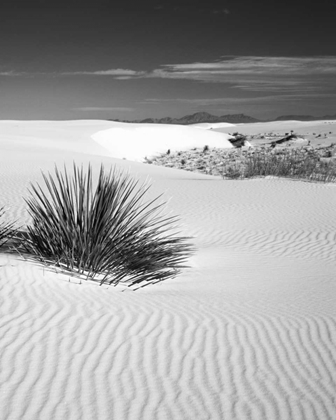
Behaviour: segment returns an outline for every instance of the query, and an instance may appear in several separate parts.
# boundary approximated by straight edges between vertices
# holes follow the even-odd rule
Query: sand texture
[[[180,216],[182,233],[192,236],[197,252],[189,261],[190,267],[175,279],[133,291],[124,286],[110,287],[84,282],[5,253],[0,253],[0,420],[7,420],[112,420],[331,420],[336,418],[336,275],[336,186],[278,179],[258,179],[246,181],[224,181],[218,177],[113,158],[108,139],[98,142],[92,138],[96,132],[120,128],[116,123],[100,121],[47,122],[7,122],[0,122],[0,206],[6,206],[8,220],[17,219],[19,224],[30,223],[23,199],[30,181],[41,180],[40,169],[52,171],[54,164],[91,163],[96,173],[102,161],[106,167],[114,164],[142,180],[148,176],[152,181],[151,195],[165,194],[169,211]],[[137,130],[127,127],[127,144],[137,146]],[[149,127],[147,134],[158,143],[163,128]],[[208,130],[191,128],[200,133],[197,142],[207,144]],[[184,127],[174,135],[186,136],[188,128]],[[158,149],[153,139],[152,149],[148,146],[146,153]],[[140,160],[143,156],[139,154],[132,158]]]

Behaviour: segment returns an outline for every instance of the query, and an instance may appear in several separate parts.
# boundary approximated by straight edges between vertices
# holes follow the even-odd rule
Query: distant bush
[[[237,132],[236,132],[231,135],[235,138],[234,139],[230,138],[229,141],[236,147],[240,147],[244,146],[245,143],[247,139],[247,136],[243,134],[241,134]]]
[[[147,183],[138,186],[138,181],[113,169],[106,173],[101,165],[97,186],[94,190],[92,183],[92,171],[89,164],[87,174],[74,164],[72,176],[64,169],[63,174],[55,167],[55,176],[42,174],[47,192],[38,184],[35,186],[31,184],[30,197],[26,199],[32,221],[21,247],[25,252],[44,263],[55,265],[64,270],[77,273],[102,284],[106,283],[115,285],[122,281],[126,281],[129,286],[159,282],[176,276],[184,266],[185,259],[192,253],[192,248],[185,237],[175,236],[177,217],[165,217],[161,215],[165,203],[158,203],[159,197],[144,203],[143,198],[151,186]]]
[[[232,163],[224,161],[221,172],[223,178],[248,178],[260,176],[269,176],[285,177],[323,182],[336,182],[336,164],[332,161],[322,161],[319,156],[313,153],[304,152],[297,149],[291,150],[280,150],[272,149],[270,150],[256,150],[244,156],[238,163],[236,161],[233,168]]]
[[[13,225],[15,224],[2,221],[1,220],[5,214],[4,207],[1,207],[0,210],[0,247],[4,245],[13,235],[14,233]]]

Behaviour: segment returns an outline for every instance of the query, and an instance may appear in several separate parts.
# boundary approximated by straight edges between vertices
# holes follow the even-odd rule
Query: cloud
[[[118,69],[99,70],[97,71],[85,71],[67,72],[63,72],[58,74],[58,75],[65,76],[76,76],[80,75],[87,76],[113,76],[118,79],[127,79],[136,77],[140,77],[145,75],[145,72],[132,70],[128,69],[123,69],[118,68]]]
[[[133,79],[148,79],[187,80],[192,82],[225,84],[231,88],[244,91],[278,93],[325,92],[336,91],[336,56],[308,57],[272,57],[250,56],[226,56],[211,62],[198,62],[178,64],[165,64],[158,68],[146,71],[119,68],[103,70],[50,73],[20,73],[12,71],[0,73],[3,76],[16,76],[31,77],[36,76],[55,77],[70,76],[110,77],[121,81]]]
[[[12,71],[0,71],[0,76],[15,77],[28,77],[41,76],[47,77],[78,76],[108,76],[116,78],[114,79],[124,80],[132,78],[144,77],[146,76],[146,72],[127,69],[116,68],[118,69],[99,70],[93,71],[84,71],[62,72],[21,72],[10,70]]]
[[[220,60],[212,62],[199,62],[184,64],[167,64],[163,65],[159,68],[147,73],[140,77],[170,79],[183,79],[197,82],[210,83],[224,83],[241,90],[258,91],[276,91],[285,90],[291,92],[295,91],[327,89],[336,89],[336,83],[335,79],[336,69],[336,56],[322,57],[268,57],[247,56],[243,57],[224,57]]]
[[[16,77],[25,75],[26,74],[22,72],[10,71],[0,71],[0,76],[9,77]]]
[[[244,57],[223,57],[223,60],[207,63],[198,62],[187,64],[169,64],[163,65],[163,72],[174,74],[180,76],[203,78],[207,80],[209,76],[213,76],[215,80],[220,77],[224,77],[228,75],[233,75],[250,74],[287,76],[292,75],[305,75],[322,74],[326,75],[331,74],[335,74],[336,68],[336,56],[328,57],[261,57],[248,56]]]

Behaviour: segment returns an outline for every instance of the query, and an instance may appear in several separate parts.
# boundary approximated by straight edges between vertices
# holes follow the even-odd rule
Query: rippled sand
[[[163,420],[331,420],[335,418],[336,373],[336,286],[335,273],[336,251],[336,186],[277,179],[261,179],[245,181],[225,181],[221,178],[112,158],[111,152],[90,138],[95,132],[113,128],[113,123],[97,121],[75,122],[0,122],[0,205],[6,205],[8,219],[17,219],[20,225],[29,222],[23,199],[30,181],[41,180],[40,169],[53,171],[54,163],[91,162],[96,173],[101,162],[107,167],[116,164],[142,180],[149,176],[152,181],[151,196],[164,193],[170,211],[181,216],[182,233],[193,236],[197,252],[190,260],[190,268],[175,279],[134,292],[124,287],[100,287],[91,282],[81,283],[65,274],[52,272],[8,254],[0,254],[0,355],[0,420],[74,419]],[[162,126],[156,133],[159,142]]]

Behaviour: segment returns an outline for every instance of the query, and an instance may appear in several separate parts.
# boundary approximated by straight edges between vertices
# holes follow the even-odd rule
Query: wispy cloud
[[[49,73],[29,73],[10,71],[0,71],[0,76],[17,76],[30,77],[34,76],[65,77],[87,76],[94,77],[109,77],[119,80],[142,79],[164,79],[173,80],[177,79],[203,83],[220,83],[239,90],[255,92],[283,93],[326,92],[336,91],[336,56],[308,57],[271,57],[249,56],[225,56],[220,59],[212,62],[198,62],[178,64],[165,64],[158,68],[146,71],[120,68],[115,68],[104,70]]]
[[[197,82],[210,83],[224,83],[241,90],[254,91],[286,91],[290,92],[313,91],[324,89],[336,89],[336,56],[322,57],[260,57],[248,56],[244,57],[224,57],[220,60],[212,62],[199,62],[184,64],[166,64],[140,77],[170,79],[183,79]]]
[[[258,92],[263,91],[281,92],[285,91],[290,92],[315,91],[323,89],[336,89],[336,81],[334,76],[336,72],[336,56],[320,57],[261,57],[253,56],[235,57],[229,56],[213,62],[198,62],[183,64],[166,64],[150,71],[137,71],[129,69],[113,69],[88,72],[84,71],[60,73],[61,76],[75,76],[79,75],[96,76],[109,76],[119,80],[151,78],[168,79],[182,79],[196,82],[209,83],[222,83],[241,90]]]
[[[27,74],[23,72],[18,72],[11,70],[9,71],[0,71],[0,76],[7,77],[16,77],[21,76]]]
[[[91,71],[83,71],[61,72],[38,72],[16,71],[12,70],[6,71],[0,71],[0,76],[13,77],[33,77],[37,76],[48,77],[76,76],[109,76],[120,80],[132,78],[146,77],[146,72],[127,69],[122,69],[118,68],[116,69],[101,70]]]
[[[117,68],[119,69],[113,69],[93,71],[85,71],[67,72],[63,72],[58,74],[58,75],[63,76],[112,76],[117,79],[121,79],[138,78],[146,75],[146,73],[142,71],[138,71],[127,69],[123,69]]]
[[[327,73],[334,73],[336,68],[336,56],[316,57],[270,57],[248,56],[241,57],[231,56],[226,56],[219,60],[209,63],[198,62],[186,64],[169,64],[162,66],[168,70],[174,72],[203,71],[216,71],[222,74],[229,74],[233,72],[243,74],[262,74],[269,73],[273,74],[282,71],[288,74],[310,74],[318,72]]]
[[[274,82],[276,86],[292,86],[302,83],[306,84],[314,78],[319,78],[319,82],[323,78],[334,78],[336,71],[336,57],[303,57],[299,58],[283,57],[225,57],[222,60],[213,62],[199,62],[187,64],[166,64],[146,75],[145,77],[151,77],[173,79],[184,79],[212,83],[227,83],[232,84],[243,89],[256,85],[261,86],[265,86],[269,89]]]

